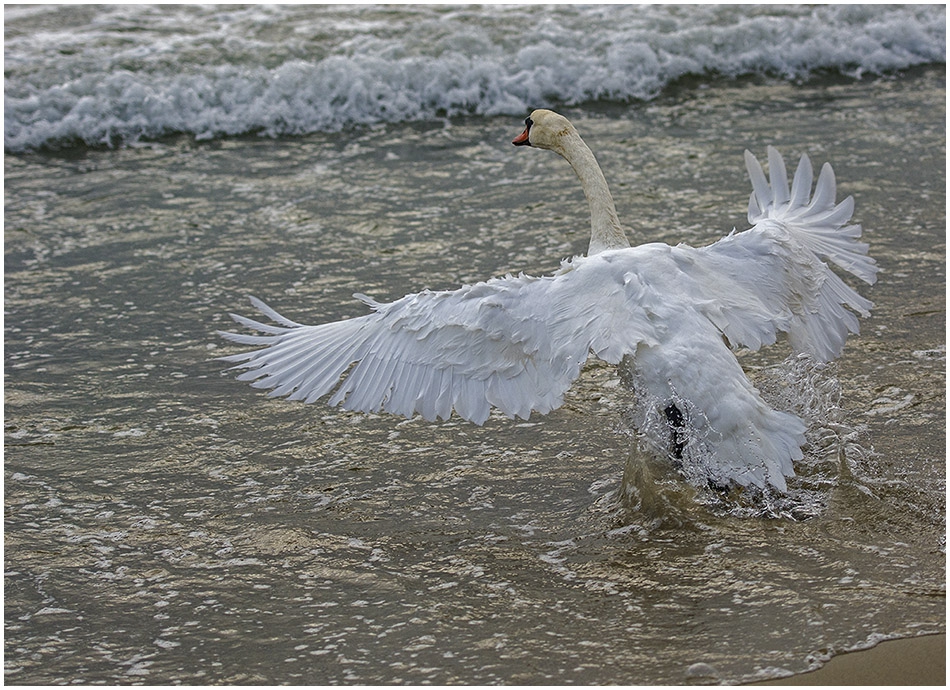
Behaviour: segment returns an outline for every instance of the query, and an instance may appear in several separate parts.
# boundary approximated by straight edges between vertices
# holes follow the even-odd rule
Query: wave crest
[[[826,69],[857,77],[945,61],[945,7],[919,7],[840,6],[787,8],[696,6],[686,11],[670,6],[530,7],[451,11],[424,7],[383,10],[367,7],[324,9],[278,7],[234,9],[185,7],[100,7],[88,25],[61,29],[55,10],[7,11],[5,110],[5,147],[12,152],[77,141],[92,145],[109,145],[183,132],[201,139],[249,133],[279,136],[338,130],[348,126],[471,115],[521,114],[534,107],[578,104],[600,100],[627,101],[654,99],[667,85],[688,75],[735,77],[754,74],[795,80]],[[32,27],[17,32],[19,21]]]

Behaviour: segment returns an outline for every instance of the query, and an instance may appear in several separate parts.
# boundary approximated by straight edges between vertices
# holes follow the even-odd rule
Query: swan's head
[[[563,155],[565,138],[578,135],[571,122],[564,117],[550,110],[539,109],[532,112],[525,121],[526,127],[522,133],[511,142],[517,146],[529,146],[552,150]]]

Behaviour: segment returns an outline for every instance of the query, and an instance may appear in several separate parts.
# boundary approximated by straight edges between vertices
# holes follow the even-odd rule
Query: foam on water
[[[731,77],[757,75],[794,80],[827,70],[855,77],[945,61],[945,6],[748,7],[690,6],[495,7],[491,8],[258,6],[243,8],[121,5],[64,8],[35,6],[5,10],[5,148],[12,152],[78,142],[113,145],[180,131],[202,139],[250,133],[273,136],[337,130],[348,126],[469,115],[520,114],[534,107],[605,100],[649,100],[669,84],[688,75]]]

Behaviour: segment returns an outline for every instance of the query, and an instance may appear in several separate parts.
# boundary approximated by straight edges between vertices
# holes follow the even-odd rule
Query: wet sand
[[[907,685],[942,686],[946,684],[946,634],[941,634],[885,641],[870,649],[835,656],[821,668],[815,671],[760,683],[755,685]]]

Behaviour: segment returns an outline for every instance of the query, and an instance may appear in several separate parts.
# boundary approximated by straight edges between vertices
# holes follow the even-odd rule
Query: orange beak
[[[529,132],[530,126],[527,126],[524,131],[513,140],[512,139],[512,144],[519,146],[527,145],[530,146],[529,137]]]

